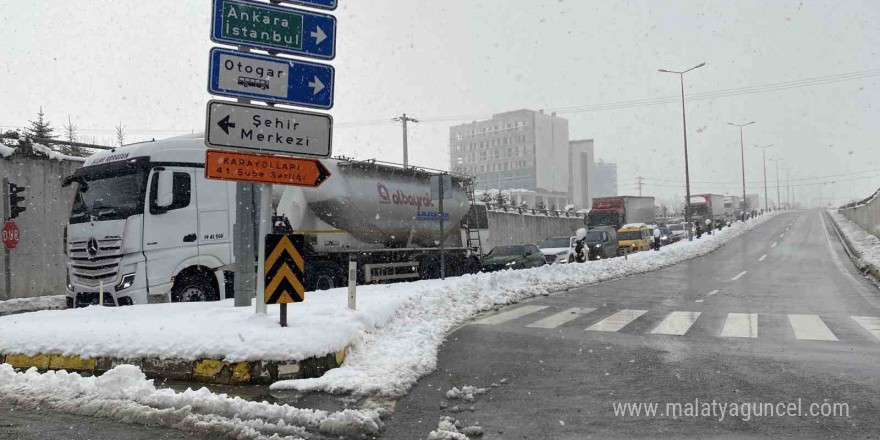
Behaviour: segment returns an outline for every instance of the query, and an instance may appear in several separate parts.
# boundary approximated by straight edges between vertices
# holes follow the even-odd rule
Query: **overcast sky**
[[[834,184],[798,186],[800,200],[863,198],[880,186],[880,110],[874,104],[880,96],[880,1],[663,1],[499,0],[445,1],[339,0],[336,75],[334,154],[401,162],[401,129],[389,119],[404,112],[424,120],[410,129],[410,160],[415,165],[448,168],[448,126],[496,113],[522,108],[556,110],[570,121],[571,139],[594,138],[597,158],[617,162],[622,193],[635,194],[636,175],[645,177],[644,193],[668,199],[683,193],[684,168],[680,102],[641,106],[623,104],[597,110],[597,105],[670,97],[679,94],[678,77],[656,69],[682,70],[704,61],[708,65],[685,75],[686,94],[701,94],[778,83],[787,88],[802,80],[824,77],[808,86],[758,93],[758,89],[739,90],[725,96],[688,102],[687,109],[692,192],[740,193],[739,132],[726,122],[758,121],[745,129],[747,192],[761,191],[761,155],[755,144],[774,144],[767,158],[782,158],[793,180],[843,174]],[[25,126],[41,105],[50,121],[59,128],[69,115],[81,129],[80,134],[111,142],[113,127],[122,122],[128,133],[127,142],[204,130],[207,68],[211,4],[209,0],[75,0],[0,0],[0,57],[0,127]],[[775,185],[775,165],[768,161],[768,179]],[[855,79],[841,81],[847,73],[859,73]]]

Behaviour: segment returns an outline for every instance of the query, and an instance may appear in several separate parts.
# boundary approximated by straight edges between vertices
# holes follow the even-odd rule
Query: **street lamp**
[[[779,162],[783,160],[779,158],[771,158],[770,160],[774,162],[776,171],[776,178],[777,200],[777,209],[781,209],[782,203],[780,190],[779,167]]]
[[[742,179],[742,208],[743,206],[742,215],[742,221],[745,221],[745,209],[747,200],[746,195],[745,182],[744,159],[743,134],[743,127],[756,123],[754,121],[743,124],[739,124],[728,122],[728,124],[734,126],[739,127],[740,131],[741,155]]]
[[[690,200],[689,171],[687,144],[685,106],[684,88],[683,81],[683,75],[686,73],[706,65],[707,63],[703,62],[689,69],[682,71],[675,71],[664,69],[658,69],[659,72],[666,73],[678,74],[680,78],[682,105],[683,133],[685,160],[686,184],[685,221],[687,225],[687,232],[689,241],[693,241],[693,235],[691,229],[691,217],[689,208]]]
[[[768,199],[767,185],[766,174],[766,149],[774,146],[772,143],[767,145],[757,145],[754,147],[762,149],[763,169],[764,182],[765,198],[765,211],[769,210]]]

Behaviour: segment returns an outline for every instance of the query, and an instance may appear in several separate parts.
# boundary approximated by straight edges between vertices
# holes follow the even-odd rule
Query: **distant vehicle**
[[[610,258],[616,256],[618,252],[618,239],[617,232],[612,228],[599,228],[587,232],[584,242],[588,250],[588,259],[593,260]]]
[[[683,223],[679,223],[668,226],[668,230],[671,234],[673,238],[673,242],[686,238],[687,232],[685,228]]]
[[[539,267],[547,264],[544,256],[536,246],[531,244],[513,245],[497,246],[484,256],[482,268],[484,272],[489,272],[510,269],[522,269],[526,268]]]
[[[655,223],[654,197],[617,196],[615,197],[606,197],[594,198],[591,210],[588,215],[588,229],[594,229],[600,227],[612,227],[616,230],[628,223],[640,223],[651,224]]]
[[[576,242],[576,238],[572,236],[558,236],[556,237],[550,237],[544,240],[539,246],[541,252],[544,256],[547,263],[549,264],[574,262],[574,250]]]
[[[710,219],[713,223],[715,227],[719,228],[726,223],[725,219],[724,196],[715,194],[697,194],[691,196],[691,200],[686,208],[690,214],[692,221],[696,222],[699,221],[702,225],[706,219]]]
[[[667,245],[678,241],[680,237],[676,237],[671,231],[669,226],[661,226],[657,228],[661,231],[660,241],[661,239],[661,245]],[[683,227],[682,230],[683,232]]]
[[[677,218],[673,218],[666,221],[666,225],[669,226],[682,223],[684,222],[684,219]]]
[[[725,214],[728,218],[732,217],[734,218],[739,217],[739,213],[741,212],[741,198],[738,196],[723,196],[724,210]]]
[[[637,223],[625,225],[617,231],[618,241],[618,255],[621,255],[629,249],[629,253],[633,253],[650,249],[651,245],[651,237],[649,234],[647,225],[643,223]]]

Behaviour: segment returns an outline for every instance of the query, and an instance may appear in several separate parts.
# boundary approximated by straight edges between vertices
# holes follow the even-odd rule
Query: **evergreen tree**
[[[37,115],[38,117],[36,121],[29,121],[31,126],[26,129],[26,134],[28,137],[35,138],[52,139],[58,136],[54,135],[54,130],[49,122],[45,120],[43,111],[41,106]]]

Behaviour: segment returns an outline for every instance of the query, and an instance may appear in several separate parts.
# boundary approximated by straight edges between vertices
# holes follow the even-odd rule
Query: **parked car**
[[[545,257],[535,245],[529,244],[515,245],[496,246],[487,254],[483,257],[482,270],[485,272],[489,272],[508,269],[519,269],[543,266],[546,262]]]
[[[651,237],[647,226],[643,223],[638,224],[626,224],[617,231],[618,239],[618,255],[621,255],[628,250],[632,253],[651,249]]]
[[[547,263],[552,264],[558,263],[562,264],[574,261],[574,251],[576,242],[576,238],[571,236],[558,236],[556,237],[550,237],[544,240],[539,246],[540,251],[544,256]]]
[[[618,255],[618,236],[616,231],[612,228],[599,228],[588,231],[584,241],[588,251],[588,258],[592,260],[610,258]]]

